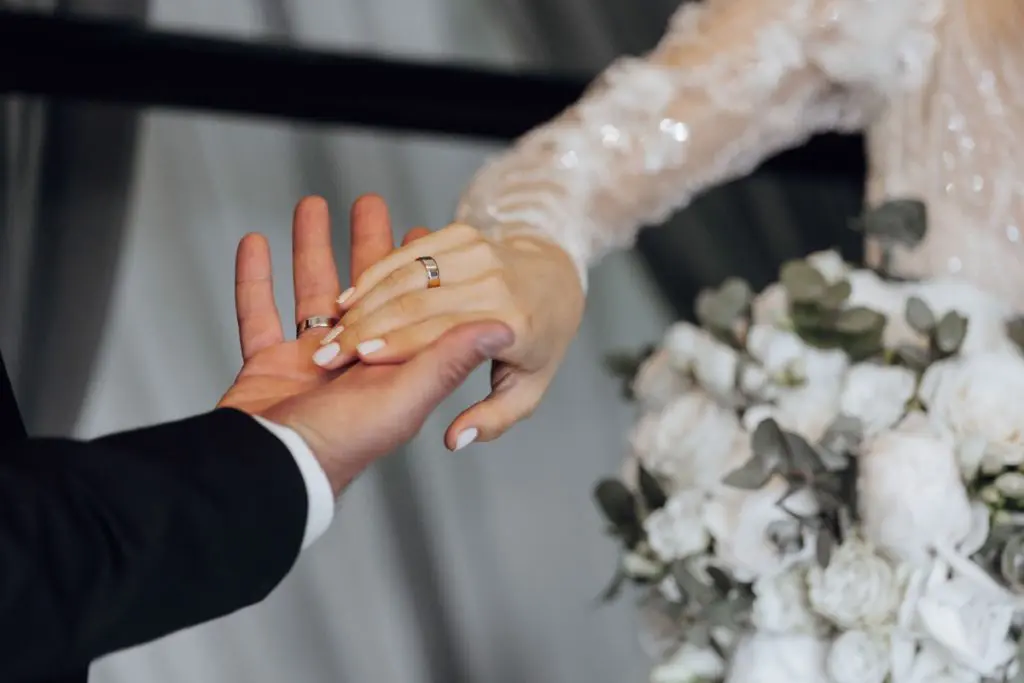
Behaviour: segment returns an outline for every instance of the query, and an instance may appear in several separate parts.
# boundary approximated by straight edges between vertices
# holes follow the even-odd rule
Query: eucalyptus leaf
[[[850,335],[843,338],[841,346],[853,362],[860,362],[884,353],[883,329],[879,328],[859,335]]]
[[[848,281],[844,280],[828,286],[818,302],[821,307],[828,310],[839,310],[852,293],[852,286]]]
[[[756,490],[762,488],[777,471],[782,467],[787,446],[785,435],[773,419],[767,419],[758,424],[751,438],[752,457],[745,463],[725,476],[723,483],[734,488],[745,490]]]
[[[825,568],[827,567],[837,544],[837,540],[830,529],[826,528],[820,528],[816,537],[815,556],[820,567]]]
[[[860,218],[854,222],[854,227],[866,235],[888,244],[897,244],[909,247],[917,246],[923,239],[927,230],[927,208],[923,201],[912,199],[898,199],[885,202],[864,212]]]
[[[950,355],[957,352],[965,339],[968,323],[967,318],[951,310],[939,321],[934,331],[933,341],[937,349],[944,355]]]
[[[705,571],[711,579],[714,586],[718,593],[723,595],[728,593],[734,587],[734,582],[728,574],[720,568],[713,565],[710,565],[705,568]]]
[[[617,528],[627,527],[638,524],[639,520],[637,515],[635,498],[630,490],[620,481],[613,479],[606,479],[598,482],[594,490],[594,496],[601,511],[611,524]]]
[[[902,345],[896,349],[896,358],[904,365],[914,371],[920,373],[927,369],[932,362],[931,354],[926,349],[908,344],[909,345]]]
[[[824,295],[829,285],[824,276],[812,266],[806,262],[801,260],[787,262],[780,271],[780,281],[786,291],[790,301],[799,303],[816,302]]]
[[[722,480],[724,485],[743,490],[758,490],[766,484],[774,473],[774,469],[762,458],[755,454],[748,462],[727,474]]]
[[[692,571],[688,560],[682,559],[672,563],[671,573],[681,593],[694,602],[702,608],[715,602],[721,597],[715,589],[700,580]]]
[[[925,302],[920,297],[910,297],[907,302],[905,316],[907,322],[914,330],[926,336],[929,336],[937,323],[935,315]]]
[[[836,330],[846,335],[861,335],[871,333],[883,329],[886,323],[886,319],[884,315],[866,307],[854,307],[842,311],[836,320]]]
[[[1016,533],[1008,539],[1000,554],[999,570],[1002,577],[1011,588],[1016,592],[1024,591],[1024,533]]]
[[[658,479],[644,467],[638,459],[637,463],[638,479],[638,487],[643,501],[649,511],[654,511],[663,507],[667,501],[668,497],[664,489]]]

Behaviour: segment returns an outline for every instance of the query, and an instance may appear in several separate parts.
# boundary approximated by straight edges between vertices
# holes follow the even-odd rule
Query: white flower
[[[759,578],[752,586],[755,597],[751,615],[753,626],[759,631],[777,634],[815,634],[821,632],[823,624],[820,620],[810,609],[805,571],[801,568],[796,567],[782,573]]]
[[[840,399],[839,411],[843,414],[858,419],[863,427],[865,436],[872,436],[896,424],[904,415],[907,403],[914,395],[916,388],[916,379],[914,373],[907,368],[864,363],[853,366],[846,375]]]
[[[901,583],[897,574],[889,563],[878,555],[870,545],[858,539],[851,538],[838,547],[831,557],[827,567],[812,566],[808,572],[809,602],[815,611],[843,629],[867,628],[880,626],[893,619],[901,601]]]
[[[789,317],[789,303],[785,288],[779,283],[772,283],[753,300],[751,310],[752,321],[756,324],[762,324],[774,326],[782,324]]]
[[[1013,623],[1015,608],[1013,596],[993,586],[980,585],[975,579],[965,576],[955,576],[951,579],[935,581],[926,589],[916,606],[919,621],[925,632],[959,664],[983,676],[993,675],[1013,657],[1015,649],[1009,638],[1010,629]]]
[[[699,490],[687,490],[673,494],[662,508],[651,513],[643,522],[650,548],[663,560],[668,562],[690,556],[706,549],[709,537],[702,520],[703,510],[706,494]]]
[[[951,662],[946,652],[938,645],[929,641],[909,644],[910,660],[898,667],[893,666],[892,683],[980,683],[981,677],[977,673]]]
[[[838,413],[843,376],[849,363],[848,358],[842,351],[817,349],[807,345],[794,333],[764,325],[752,325],[747,340],[748,351],[763,367],[768,376],[780,379],[771,409],[763,413],[762,418],[773,417],[783,429],[798,433],[812,442],[817,441],[834,421]],[[782,386],[788,381],[799,380],[798,386]],[[753,429],[757,425],[747,422],[748,428]]]
[[[668,660],[654,669],[651,676],[651,683],[701,683],[718,679],[723,675],[725,667],[723,661],[715,651],[709,648],[700,648],[685,642]]]
[[[762,576],[777,574],[809,557],[813,550],[813,536],[808,528],[799,528],[793,515],[811,516],[817,512],[817,505],[813,495],[806,488],[785,499],[785,510],[778,504],[788,489],[786,482],[777,476],[759,490],[747,491],[725,487],[705,504],[705,523],[715,541],[715,553],[718,560],[740,581],[751,582]],[[780,547],[779,538],[781,528],[794,536],[789,543],[792,547]],[[745,453],[750,453],[748,437]]]
[[[657,588],[660,595],[669,602],[676,603],[680,603],[684,600],[677,581],[673,576],[669,575],[664,577],[659,583]]]
[[[736,385],[736,376],[739,360],[736,350],[722,343],[705,330],[688,323],[680,322],[671,326],[663,341],[663,346],[671,357],[675,365],[690,372],[705,391],[718,398],[726,398],[733,395]]]
[[[937,544],[954,548],[969,535],[972,527],[972,511],[959,471],[952,439],[931,430],[925,417],[919,413],[911,413],[893,431],[882,433],[867,443],[859,458],[858,501],[863,534],[878,548],[897,560],[918,564],[927,561],[930,548]]]
[[[632,445],[635,453],[649,470],[663,474],[669,479],[670,491],[697,488],[707,489],[717,487],[724,475],[740,464],[733,461],[734,443],[740,432],[739,420],[733,411],[720,405],[704,392],[693,391],[674,400],[661,410],[649,413],[641,417],[633,432]]]
[[[678,367],[666,349],[658,349],[642,364],[632,384],[632,391],[637,401],[647,410],[661,409],[672,400],[693,388],[693,382],[687,371]]]
[[[911,295],[908,284],[883,281],[875,272],[867,270],[858,270],[849,274],[847,279],[851,286],[851,294],[847,301],[847,307],[866,307],[886,316],[887,323],[883,333],[883,342],[887,348],[892,348],[906,344],[921,346],[927,341],[909,326],[905,316],[906,303]]]
[[[825,663],[828,645],[827,641],[808,635],[777,636],[755,632],[743,638],[734,652],[725,683],[822,683],[826,682]]]
[[[830,283],[835,283],[845,278],[850,271],[850,267],[836,250],[826,250],[813,253],[806,257],[805,261],[814,268]]]
[[[826,669],[831,683],[884,683],[889,672],[890,664],[890,649],[887,638],[860,630],[851,630],[839,635],[830,647],[826,662]]]
[[[1024,394],[1024,360],[1016,353],[990,352],[938,363],[929,368],[922,381],[919,396],[928,409],[930,418],[943,427],[950,429],[957,440],[963,443],[971,439],[978,439],[985,442],[985,460],[994,459],[996,467],[1024,464],[1024,413],[1019,406],[1019,397]]]
[[[926,303],[938,319],[950,312],[956,312],[968,318],[967,332],[960,350],[961,356],[996,351],[1016,351],[1005,331],[1005,322],[1012,314],[1012,309],[1008,302],[990,294],[965,280],[957,278],[935,278],[910,285],[911,292]]]
[[[629,552],[623,557],[622,564],[622,569],[625,574],[631,578],[644,579],[650,579],[662,574],[662,567],[658,564],[650,559],[640,554],[633,552]]]

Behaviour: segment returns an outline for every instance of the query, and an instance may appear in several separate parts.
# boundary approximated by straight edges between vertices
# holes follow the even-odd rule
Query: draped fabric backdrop
[[[410,446],[374,467],[343,497],[335,524],[266,604],[104,661],[93,672],[98,683],[341,682],[510,683],[643,680],[648,664],[636,640],[633,610],[628,604],[597,608],[594,599],[611,575],[616,557],[589,499],[590,484],[620,465],[630,413],[600,363],[605,352],[651,342],[689,295],[670,302],[657,291],[647,269],[633,254],[620,254],[595,271],[584,327],[541,410],[502,440],[453,455],[444,450],[440,438],[449,420],[486,391],[482,373],[447,402]],[[7,98],[0,113],[0,217],[0,342],[14,369],[16,389],[34,433],[92,435],[207,410],[231,381],[239,363],[232,312],[233,246],[249,230],[268,234],[277,261],[279,306],[290,320],[289,220],[292,203],[302,194],[321,193],[333,206],[339,263],[347,264],[347,206],[360,192],[377,191],[390,201],[398,228],[445,225],[462,185],[493,148],[456,140],[293,126],[284,123]],[[595,71],[621,51],[643,51],[655,42],[674,3],[613,0],[78,0],[61,2],[0,0],[0,4],[145,20],[150,25],[438,60]],[[709,194],[666,229],[646,235],[665,262],[649,262],[661,282],[673,278],[691,289],[739,272],[763,283],[780,261],[833,241],[859,196],[856,185],[819,179],[757,177]],[[372,84],[321,83],[340,95]]]

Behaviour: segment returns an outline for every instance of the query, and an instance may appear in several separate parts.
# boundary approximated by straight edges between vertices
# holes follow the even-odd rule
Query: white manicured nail
[[[343,305],[355,292],[355,287],[351,287],[346,290],[338,297],[337,302],[339,305]]]
[[[334,328],[328,332],[328,334],[323,337],[320,342],[322,346],[326,345],[334,341],[344,331],[345,327],[343,325],[339,325]]]
[[[320,366],[325,366],[337,357],[341,349],[339,344],[335,343],[330,343],[330,344],[323,346],[314,353],[313,358],[314,363]]]
[[[457,437],[454,449],[456,451],[460,450],[470,445],[477,439],[479,432],[477,428],[468,428],[459,433]]]
[[[386,342],[382,339],[373,339],[359,343],[356,348],[360,355],[368,355],[376,352],[384,348]]]

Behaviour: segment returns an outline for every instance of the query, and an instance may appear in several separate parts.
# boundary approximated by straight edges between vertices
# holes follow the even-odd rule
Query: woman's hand
[[[455,224],[401,247],[367,269],[339,299],[344,314],[338,327],[324,338],[315,360],[325,368],[334,369],[360,359],[365,363],[394,363],[409,359],[447,331],[463,323],[485,320],[500,321],[512,329],[516,342],[499,356],[492,368],[492,394],[464,412],[450,425],[445,441],[453,450],[477,441],[493,440],[536,408],[581,321],[584,297],[575,265],[560,247],[543,239],[519,236],[495,242],[468,225]],[[429,255],[437,262],[441,286],[429,289],[426,268],[417,258]]]

